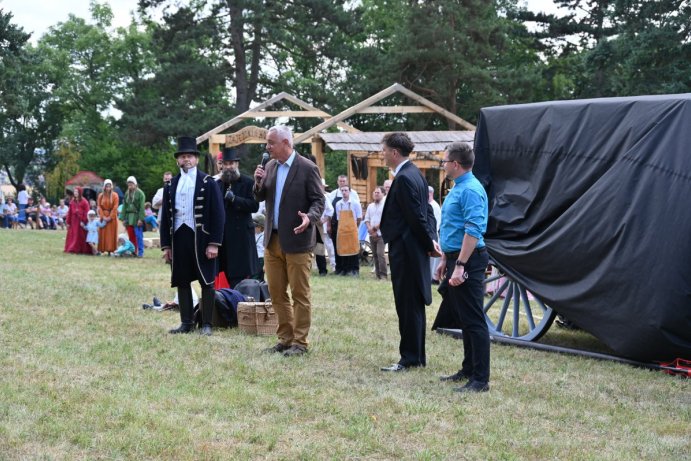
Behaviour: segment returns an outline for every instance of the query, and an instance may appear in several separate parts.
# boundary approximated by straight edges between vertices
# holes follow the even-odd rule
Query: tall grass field
[[[366,267],[358,278],[312,277],[313,321],[310,352],[305,356],[288,358],[261,352],[277,339],[245,335],[236,329],[215,330],[213,336],[171,335],[166,331],[179,323],[179,314],[141,309],[155,295],[167,301],[175,295],[159,250],[147,250],[144,259],[123,259],[63,254],[64,231],[0,230],[0,460],[620,460],[691,460],[691,380],[614,363],[492,344],[491,349],[491,391],[469,395],[452,392],[454,384],[440,383],[439,376],[456,372],[462,357],[461,342],[429,331],[427,338],[428,367],[395,374],[381,373],[379,368],[397,361],[398,329],[390,282],[375,281]],[[606,349],[588,334],[552,328],[541,342],[601,351]],[[427,312],[428,328],[432,323],[441,299],[437,293]]]

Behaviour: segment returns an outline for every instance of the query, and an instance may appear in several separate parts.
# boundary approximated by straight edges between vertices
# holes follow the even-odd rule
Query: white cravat
[[[175,210],[174,229],[176,232],[182,224],[186,224],[190,229],[195,230],[194,209],[194,194],[196,185],[197,167],[189,169],[187,173],[181,170],[180,177],[177,185],[175,201]]]

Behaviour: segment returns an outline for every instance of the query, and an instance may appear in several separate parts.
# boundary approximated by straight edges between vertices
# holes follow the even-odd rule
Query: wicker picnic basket
[[[252,301],[244,302],[240,302],[237,309],[238,325],[239,329],[247,334],[258,335],[275,335],[278,327],[278,319],[270,299],[265,302],[256,302]]]

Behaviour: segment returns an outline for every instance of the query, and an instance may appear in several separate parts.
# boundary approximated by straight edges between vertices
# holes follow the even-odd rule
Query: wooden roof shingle
[[[320,133],[318,136],[333,150],[377,152],[381,152],[381,140],[387,132],[359,132],[355,133]],[[437,152],[444,151],[448,145],[454,142],[465,142],[473,144],[475,131],[413,131],[406,132],[415,145],[414,152]]]

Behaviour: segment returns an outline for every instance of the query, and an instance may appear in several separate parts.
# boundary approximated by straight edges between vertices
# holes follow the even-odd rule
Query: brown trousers
[[[286,345],[297,345],[308,347],[307,338],[311,323],[311,293],[309,280],[312,263],[312,253],[284,253],[280,246],[278,235],[273,233],[264,254],[264,265],[267,282],[273,306],[278,318],[278,326],[277,335],[280,343]],[[287,291],[290,286],[290,295]]]

